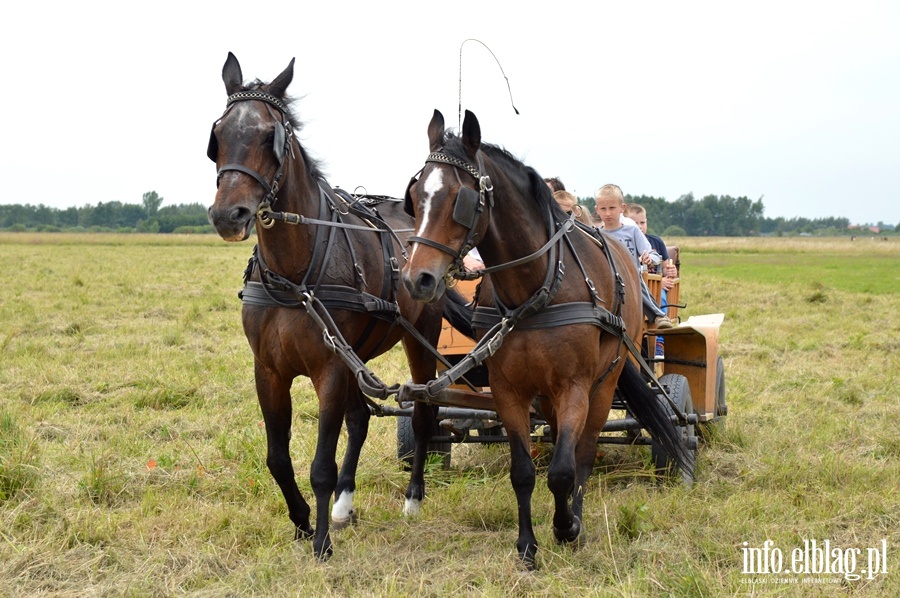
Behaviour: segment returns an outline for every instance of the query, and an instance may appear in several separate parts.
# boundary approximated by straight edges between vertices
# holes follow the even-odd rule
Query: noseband
[[[476,229],[487,202],[490,209],[494,206],[493,187],[490,177],[486,174],[482,174],[484,167],[482,155],[477,154],[478,168],[464,161],[440,152],[433,152],[427,157],[426,162],[447,164],[463,170],[472,176],[478,184],[478,191],[464,186],[458,191],[453,213],[453,220],[467,228],[466,236],[461,248],[457,251],[448,246],[420,236],[412,236],[408,238],[408,244],[419,243],[430,246],[450,255],[454,259],[445,275],[445,279],[450,287],[459,279],[475,279],[480,277],[480,273],[466,273],[463,264],[464,256],[477,244]]]
[[[218,152],[218,144],[214,132],[215,127],[237,102],[254,100],[264,102],[267,110],[275,121],[275,129],[273,151],[278,162],[278,167],[270,183],[257,171],[242,164],[230,163],[224,165],[217,171],[217,187],[224,173],[230,171],[241,172],[253,178],[262,186],[266,193],[258,208],[259,224],[265,228],[271,228],[276,221],[267,216],[275,202],[283,172],[286,154],[294,158],[292,143],[293,133],[291,122],[285,117],[287,110],[286,104],[279,98],[271,94],[257,90],[236,92],[227,98],[227,107],[222,116],[214,124],[210,136],[208,155],[215,162]],[[270,106],[274,106],[279,112],[280,120],[273,112]]]

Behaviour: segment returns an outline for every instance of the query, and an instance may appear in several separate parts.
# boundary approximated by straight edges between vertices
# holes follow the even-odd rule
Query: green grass
[[[428,497],[419,518],[408,522],[400,513],[408,475],[397,465],[394,419],[373,419],[358,478],[359,523],[334,535],[336,554],[328,564],[315,563],[309,543],[294,543],[284,502],[265,465],[265,436],[255,396],[250,352],[241,329],[237,294],[251,245],[227,244],[211,236],[0,234],[0,258],[9,266],[0,311],[0,596],[324,595],[349,596],[562,596],[899,595],[896,553],[900,542],[900,409],[896,391],[900,369],[900,283],[897,272],[900,244],[848,239],[677,239],[683,251],[683,314],[726,313],[720,341],[727,372],[729,413],[726,431],[699,451],[697,483],[690,489],[654,481],[645,449],[608,446],[586,491],[584,544],[577,550],[553,543],[546,456],[539,458],[533,510],[540,547],[537,573],[522,574],[515,560],[516,513],[506,446],[455,446],[451,471],[429,468]],[[809,538],[865,549],[887,540],[889,575],[837,584],[750,585],[741,571],[741,543],[759,546],[768,538],[787,552]],[[317,402],[308,380],[295,381],[292,451],[301,491],[309,498],[308,467],[316,442]],[[388,384],[408,378],[402,352],[396,349],[371,366]]]

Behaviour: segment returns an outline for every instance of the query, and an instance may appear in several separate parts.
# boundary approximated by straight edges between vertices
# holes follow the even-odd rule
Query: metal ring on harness
[[[273,211],[268,203],[261,203],[257,212],[258,225],[266,229],[273,228],[276,222],[275,219],[271,217]]]

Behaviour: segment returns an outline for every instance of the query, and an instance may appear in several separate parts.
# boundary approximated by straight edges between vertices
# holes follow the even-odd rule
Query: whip
[[[461,98],[462,76],[462,53],[463,47],[467,42],[472,41],[477,42],[487,49],[494,58],[506,82],[509,94],[511,105],[516,114],[519,115],[519,112],[514,105],[508,78],[503,70],[502,66],[493,51],[484,43],[477,39],[470,38],[463,41],[460,47],[459,85],[458,92],[459,92],[458,105],[458,127],[461,131],[461,124],[462,102]]]

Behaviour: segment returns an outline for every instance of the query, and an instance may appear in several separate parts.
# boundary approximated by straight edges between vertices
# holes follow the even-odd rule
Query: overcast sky
[[[0,203],[43,204],[61,208],[110,201],[139,204],[145,192],[155,190],[169,204],[213,202],[216,168],[205,156],[210,126],[226,106],[221,70],[229,50],[238,57],[246,80],[274,78],[296,57],[292,95],[301,96],[302,144],[324,162],[330,183],[352,191],[359,186],[374,194],[400,195],[428,153],[426,128],[435,107],[443,112],[448,126],[457,127],[459,103],[479,116],[484,140],[504,147],[546,176],[559,176],[578,196],[589,196],[604,183],[618,183],[627,193],[676,199],[684,194],[762,197],[767,217],[848,217],[853,223],[900,222],[900,2],[764,2],[603,2],[567,1],[341,2],[97,2],[15,2],[6,8],[0,47],[3,80]]]

